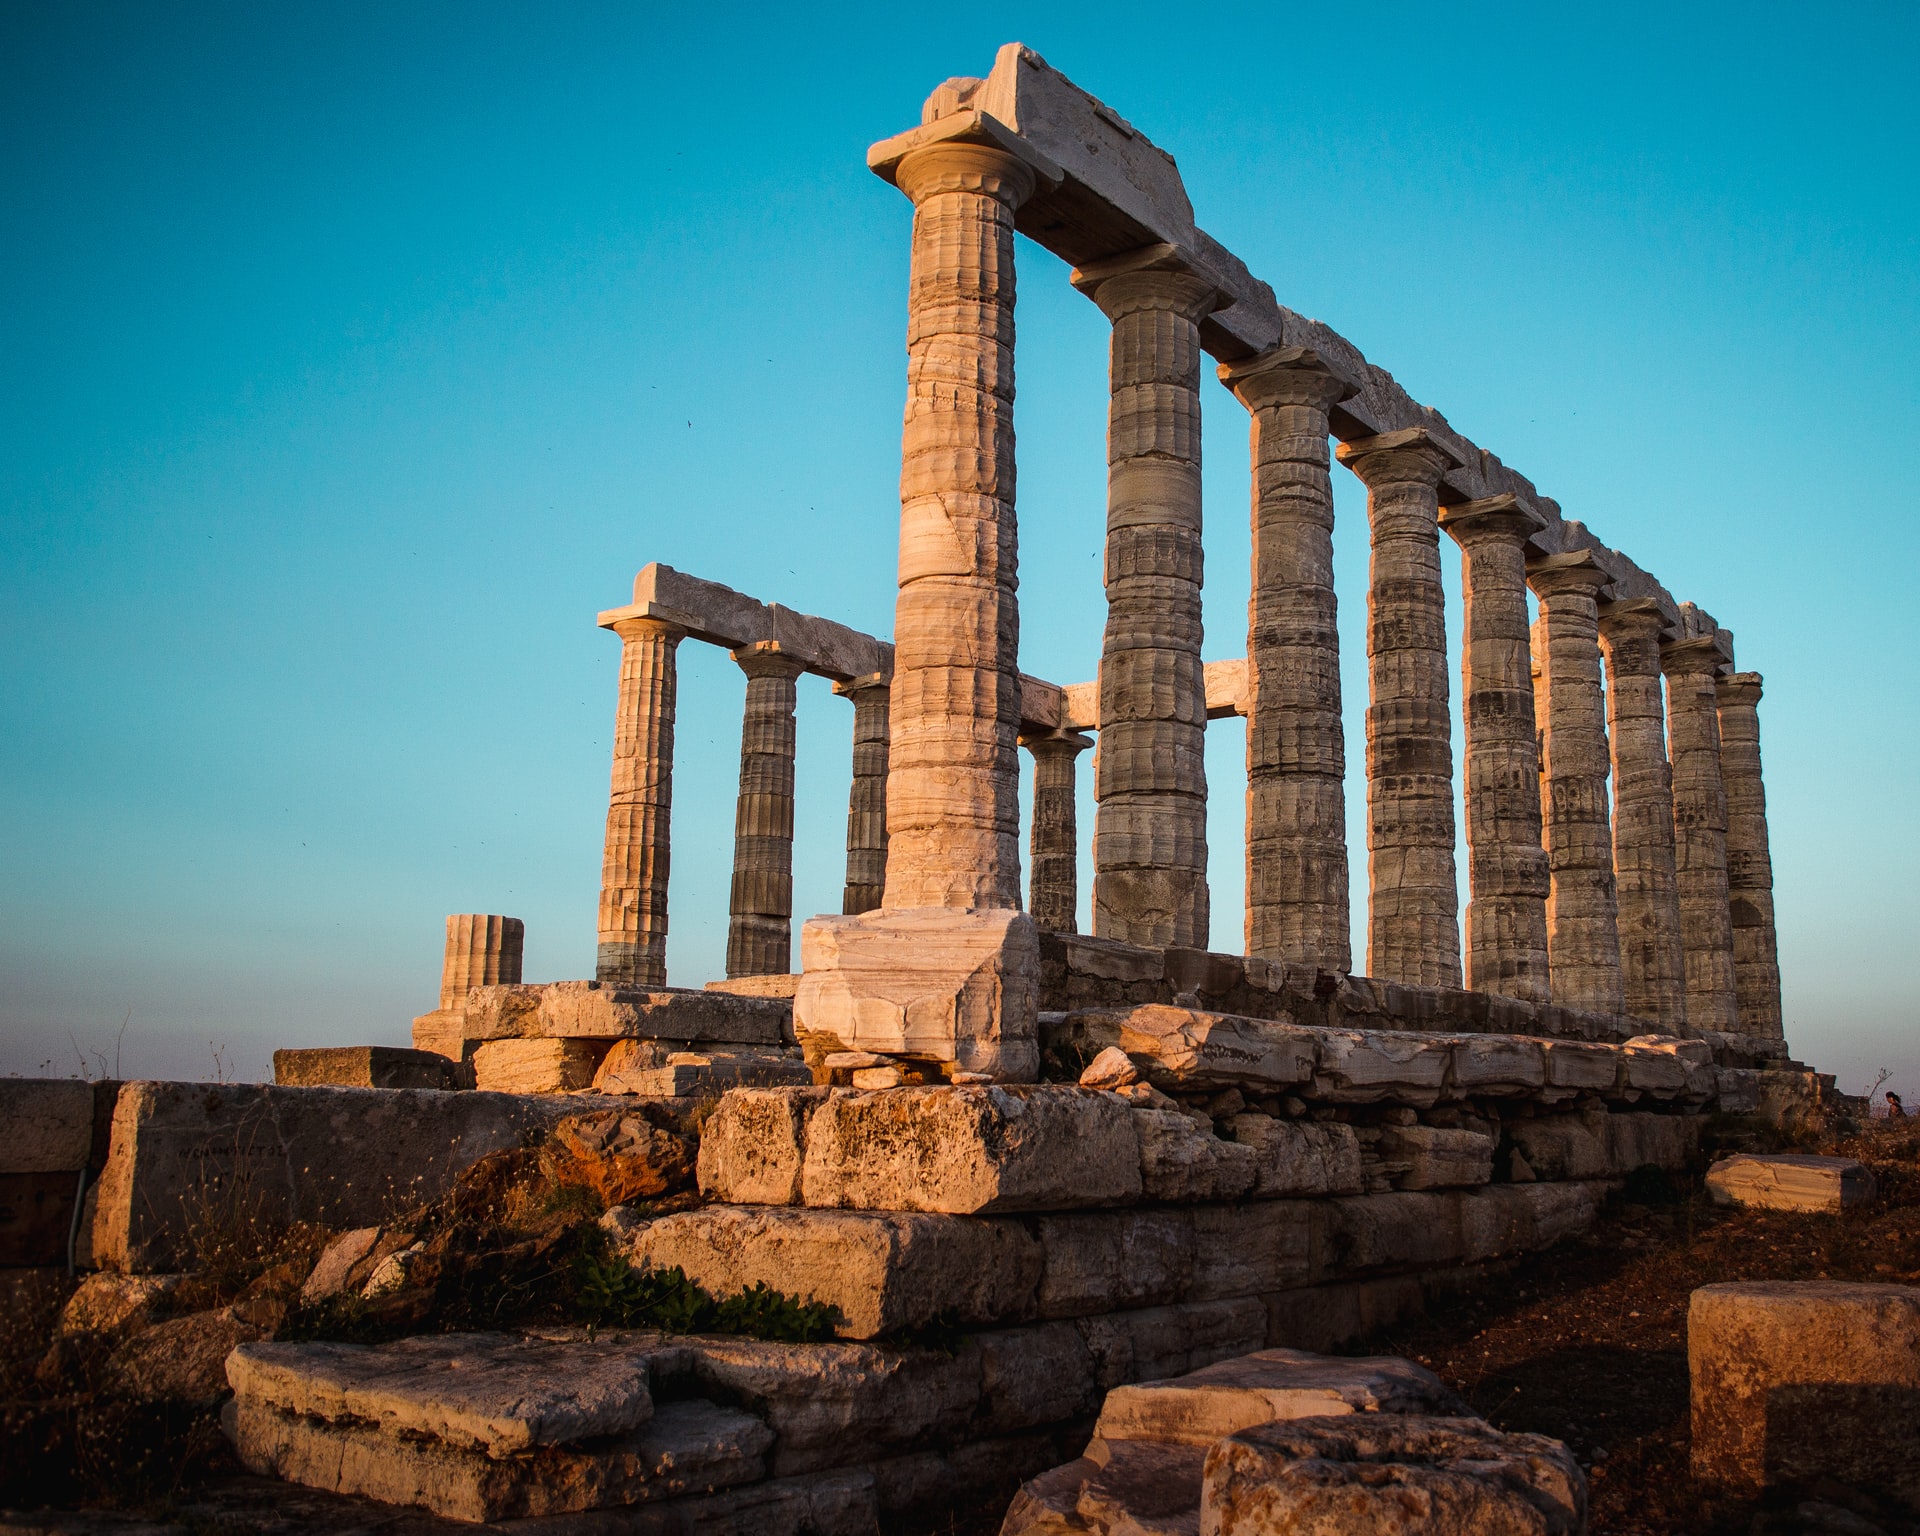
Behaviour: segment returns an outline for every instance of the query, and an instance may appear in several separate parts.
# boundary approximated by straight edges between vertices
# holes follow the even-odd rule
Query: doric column
[[[1031,833],[1029,913],[1039,928],[1060,933],[1077,933],[1077,844],[1076,757],[1094,744],[1091,737],[1073,732],[1054,732],[1021,737],[1034,762]]]
[[[1174,248],[1162,244],[1074,271],[1073,284],[1094,299],[1112,323],[1105,584],[1108,606],[1099,683],[1101,740],[1095,769],[1094,930],[1097,935],[1147,946],[1206,946],[1209,925],[1204,748],[1206,717],[1201,648],[1200,319],[1217,306],[1218,290],[1183,267]]]
[[[1368,611],[1369,704],[1367,712],[1369,907],[1368,974],[1380,980],[1458,988],[1462,984],[1444,603],[1438,552],[1438,484],[1458,459],[1420,426],[1341,444],[1337,456],[1368,485],[1371,553]]]
[[[1730,1032],[1738,1029],[1726,859],[1727,806],[1721,770],[1716,674],[1725,657],[1715,636],[1703,636],[1664,643],[1660,655],[1668,686],[1668,732],[1672,765],[1677,877],[1686,978],[1688,1024],[1691,1028]]]
[[[1667,1033],[1680,1033],[1687,1024],[1685,968],[1675,862],[1672,773],[1667,753],[1659,639],[1667,622],[1655,599],[1641,598],[1603,603],[1600,609],[1600,630],[1607,671],[1608,734],[1612,752],[1614,791],[1614,859],[1623,991],[1626,1013],[1658,1024]]]
[[[890,675],[877,673],[834,684],[834,693],[850,698],[854,707],[852,773],[849,801],[846,877],[842,913],[855,914],[880,907],[884,891],[888,841],[886,816],[889,740]]]
[[[1446,507],[1439,523],[1463,549],[1464,635],[1462,649],[1463,720],[1465,740],[1464,789],[1470,896],[1466,911],[1466,981],[1470,989],[1542,1003],[1550,1000],[1547,913],[1550,871],[1542,839],[1538,750],[1527,609],[1526,540],[1546,522],[1509,494]]]
[[[1008,152],[981,143],[942,142],[908,152],[893,177],[915,205],[909,282],[908,393],[903,433],[901,541],[890,715],[886,908],[1018,908],[1018,631],[1014,429],[1014,211],[1035,186],[1035,172]]]
[[[1540,601],[1545,695],[1543,831],[1551,879],[1547,910],[1552,997],[1561,1006],[1612,1014],[1624,1010],[1608,784],[1610,766],[1599,642],[1598,599],[1610,578],[1587,550],[1538,559],[1528,566],[1528,579]]]
[[[443,1010],[461,1008],[471,987],[486,985],[513,985],[521,982],[525,924],[519,918],[482,914],[457,914],[446,917],[446,939],[439,1007]]]
[[[1775,1040],[1784,1038],[1767,816],[1761,764],[1757,707],[1763,691],[1759,673],[1743,672],[1720,678],[1717,684],[1722,774],[1727,807],[1727,874],[1739,1032]]]
[[[1332,551],[1333,516],[1327,411],[1353,391],[1306,349],[1283,348],[1241,363],[1219,365],[1218,375],[1251,413],[1252,571],[1248,635],[1245,953],[1341,974],[1352,970],[1344,793],[1345,760]]]
[[[673,746],[676,694],[676,647],[684,632],[667,622],[617,611],[602,616],[602,623],[620,636],[623,644],[598,924],[597,979],[608,985],[651,987],[665,986]]]
[[[796,679],[804,668],[772,641],[741,648],[730,653],[748,677],[743,719],[726,971],[728,977],[787,973],[791,967],[792,859],[794,788]]]

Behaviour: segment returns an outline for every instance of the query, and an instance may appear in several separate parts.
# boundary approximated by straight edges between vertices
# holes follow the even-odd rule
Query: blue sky
[[[525,918],[529,980],[590,975],[618,645],[592,623],[653,559],[882,634],[891,632],[908,204],[863,168],[866,144],[914,124],[925,93],[1022,39],[1177,156],[1201,221],[1297,309],[1334,324],[1426,401],[1736,633],[1741,665],[1759,670],[1789,1034],[1800,1054],[1859,1088],[1881,1064],[1920,1092],[1920,1027],[1907,968],[1916,935],[1915,434],[1920,305],[1913,8],[1660,7],[946,8],[15,4],[0,27],[0,1073],[119,1060],[126,1075],[264,1075],[274,1045],[405,1041],[408,1018],[434,1002],[443,914],[484,909]],[[1018,401],[1024,668],[1064,682],[1092,676],[1101,634],[1105,324],[1052,256],[1022,243]],[[720,972],[743,679],[724,654],[683,645],[670,968],[688,985]],[[801,686],[796,911],[838,909],[851,708],[815,679]],[[1247,576],[1245,415],[1207,384],[1207,656],[1243,654]],[[1215,948],[1240,947],[1241,725],[1210,731]],[[1335,481],[1357,872],[1365,575],[1364,497]]]

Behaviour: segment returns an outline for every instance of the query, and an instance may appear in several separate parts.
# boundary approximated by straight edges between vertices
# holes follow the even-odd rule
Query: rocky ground
[[[1837,1484],[1801,1489],[1761,1506],[1716,1503],[1697,1494],[1687,1474],[1689,1409],[1684,1324],[1690,1291],[1713,1280],[1819,1278],[1920,1283],[1920,1124],[1881,1122],[1817,1146],[1868,1160],[1882,1190],[1874,1205],[1838,1216],[1803,1216],[1714,1208],[1695,1180],[1637,1177],[1591,1233],[1489,1279],[1423,1319],[1366,1342],[1364,1352],[1404,1354],[1429,1366],[1499,1428],[1544,1432],[1567,1441],[1591,1473],[1594,1533],[1920,1533],[1919,1524]],[[50,1345],[46,1323],[17,1318],[0,1345],[0,1508],[83,1507],[91,1516],[0,1516],[0,1530],[139,1530],[251,1531],[419,1536],[462,1526],[240,1476],[207,1409],[141,1394],[139,1338],[108,1349]],[[464,1312],[509,1311],[528,1285],[546,1292],[573,1234],[607,1196],[588,1175],[560,1179],[561,1197],[534,1192],[556,1172],[550,1154],[543,1169],[528,1158],[493,1175],[533,1176],[504,1195],[490,1188],[453,1221],[442,1212],[423,1221],[424,1249],[457,1284],[436,1286]],[[274,1248],[213,1247],[213,1265],[169,1306],[257,1330],[322,1326],[285,1296],[285,1275],[305,1272],[314,1238],[295,1234]],[[988,1507],[944,1516],[932,1529],[954,1535],[997,1531],[1004,1491]],[[378,1332],[455,1323],[420,1313],[419,1289],[391,1321],[360,1314],[355,1326]],[[173,1339],[217,1351],[224,1334],[204,1321]],[[545,1305],[579,1307],[576,1260],[574,1291]],[[1737,1146],[1753,1133],[1728,1125],[1724,1137]],[[475,1283],[500,1268],[514,1283]]]

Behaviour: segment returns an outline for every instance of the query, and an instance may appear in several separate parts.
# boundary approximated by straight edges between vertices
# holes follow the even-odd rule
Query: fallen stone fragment
[[[1120,1048],[1156,1087],[1185,1091],[1241,1087],[1267,1092],[1308,1081],[1314,1072],[1316,1033],[1282,1021],[1250,1018],[1170,1005],[1151,1004],[1116,1013],[1087,1015],[1082,1020],[1093,1038]]]
[[[319,1302],[342,1292],[348,1287],[353,1270],[371,1254],[382,1230],[379,1226],[367,1226],[342,1233],[329,1242],[302,1287],[300,1295],[303,1302]]]
[[[1176,1202],[1237,1200],[1253,1187],[1258,1162],[1254,1148],[1218,1138],[1208,1126],[1177,1110],[1142,1109],[1129,1111],[1137,1134],[1139,1175],[1144,1196],[1150,1200]]]
[[[456,1446],[477,1447],[497,1456],[633,1430],[653,1416],[646,1349],[610,1341],[558,1343],[478,1333],[413,1338],[377,1347],[337,1343],[257,1343],[235,1350],[227,1362],[227,1377],[240,1399],[291,1414],[332,1421],[365,1420],[389,1434],[415,1433]]]
[[[1757,1281],[1711,1284],[1692,1292],[1687,1329],[1691,1390],[1693,1475],[1702,1482],[1750,1496],[1767,1486],[1827,1479],[1889,1495],[1920,1510],[1920,1287],[1819,1281]]]
[[[115,1352],[108,1364],[109,1377],[119,1392],[137,1400],[209,1403],[219,1399],[228,1388],[224,1365],[235,1347],[261,1338],[266,1330],[237,1316],[232,1307],[194,1313],[160,1322],[132,1335]]]
[[[1254,1150],[1256,1176],[1250,1193],[1259,1198],[1356,1194],[1364,1188],[1359,1144],[1353,1128],[1345,1124],[1280,1119],[1252,1112],[1230,1116],[1225,1124],[1234,1141]]]
[[[1084,1460],[1092,1469],[1078,1490],[1073,1509],[1086,1531],[1129,1536],[1170,1536],[1195,1530],[1206,1448],[1141,1440],[1104,1443],[1096,1439]],[[1029,1531],[1046,1529],[1028,1526]]]
[[[1117,1046],[1109,1046],[1102,1049],[1081,1073],[1079,1083],[1083,1088],[1110,1090],[1126,1087],[1140,1081],[1140,1073],[1126,1053]]]
[[[1371,1536],[1577,1536],[1586,1528],[1587,1487],[1579,1466],[1563,1443],[1538,1435],[1499,1432],[1479,1419],[1374,1413],[1284,1421],[1250,1428],[1217,1443],[1206,1455],[1199,1528],[1219,1536],[1288,1536],[1363,1531]]]
[[[1706,1176],[1707,1191],[1714,1202],[1767,1209],[1808,1212],[1833,1212],[1872,1201],[1877,1189],[1872,1171],[1857,1160],[1801,1154],[1738,1154],[1714,1163]]]
[[[658,1123],[641,1111],[602,1110],[558,1121],[551,1135],[547,1159],[550,1175],[559,1182],[589,1187],[605,1205],[614,1205],[662,1196],[685,1188],[693,1182],[696,1150],[688,1138]]]
[[[154,1321],[184,1277],[180,1275],[127,1275],[100,1271],[83,1277],[59,1315],[58,1334],[69,1337],[85,1334],[126,1334],[145,1328]]]

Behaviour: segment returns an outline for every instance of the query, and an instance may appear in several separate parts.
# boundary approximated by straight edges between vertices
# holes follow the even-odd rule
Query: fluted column
[[[1767,814],[1762,777],[1757,707],[1762,695],[1762,679],[1759,673],[1746,672],[1720,678],[1717,684],[1722,776],[1727,806],[1727,872],[1738,1027],[1741,1033],[1775,1040],[1784,1038]]]
[[[1705,636],[1663,644],[1661,658],[1668,685],[1668,733],[1672,760],[1676,866],[1686,978],[1688,1024],[1691,1028],[1731,1032],[1738,1028],[1726,858],[1727,805],[1721,770],[1716,674],[1725,657],[1716,638]]]
[[[1550,1000],[1547,910],[1550,871],[1542,837],[1539,766],[1527,607],[1526,540],[1546,522],[1510,494],[1446,507],[1439,523],[1462,548],[1464,613],[1462,680],[1465,746],[1464,789],[1470,896],[1466,911],[1466,981],[1470,989],[1542,1003]]]
[[[915,204],[909,284],[908,395],[903,432],[901,537],[886,809],[889,838],[884,906],[894,909],[936,907],[1018,909],[1018,631],[1014,429],[1014,211],[1035,186],[1034,171],[1008,153],[985,145],[948,142],[914,150],[899,163],[893,179]]]
[[[1352,970],[1344,793],[1345,760],[1332,552],[1333,509],[1330,469],[1328,409],[1352,392],[1308,350],[1286,347],[1242,363],[1220,365],[1218,375],[1249,410],[1252,471],[1252,571],[1248,635],[1245,953],[1342,974]]]
[[[1607,735],[1598,621],[1598,598],[1611,579],[1586,550],[1539,559],[1529,564],[1529,580],[1540,602],[1545,693],[1543,829],[1551,880],[1547,910],[1552,996],[1562,1006],[1615,1015],[1624,1010],[1609,795],[1611,761]]]
[[[676,696],[676,647],[684,632],[671,624],[647,617],[609,614],[602,621],[623,639],[609,807],[598,918],[597,978],[604,984],[643,987],[665,986],[673,748]]]
[[[1625,1012],[1656,1023],[1666,1032],[1679,1033],[1687,1026],[1686,979],[1675,863],[1672,774],[1667,752],[1659,646],[1666,619],[1653,598],[1605,602],[1600,609],[1600,633],[1607,671],[1608,736],[1612,752],[1614,791],[1614,863]]]
[[[794,789],[796,680],[804,668],[772,641],[731,652],[748,678],[743,716],[726,972],[728,977],[787,973],[791,967],[792,859]]]
[[[470,988],[485,985],[513,985],[521,982],[524,942],[524,921],[518,918],[484,914],[448,915],[439,1008],[446,1010],[463,1006]]]
[[[1092,297],[1112,323],[1105,584],[1108,606],[1099,683],[1101,741],[1095,769],[1094,930],[1097,935],[1142,945],[1206,947],[1209,923],[1204,752],[1206,716],[1201,647],[1200,319],[1219,302],[1213,285],[1185,270],[1172,246],[1155,246],[1075,271],[1074,285]]]
[[[1420,426],[1342,444],[1337,456],[1368,485],[1371,553],[1368,611],[1369,704],[1367,714],[1369,913],[1368,974],[1377,979],[1458,988],[1461,980],[1447,655],[1438,545],[1438,485],[1444,473],[1459,461]]]
[[[850,699],[854,707],[852,773],[849,801],[846,874],[842,912],[851,915],[880,907],[884,892],[887,852],[886,794],[888,773],[890,676],[877,673],[834,684],[834,692]]]
[[[1073,732],[1055,732],[1021,737],[1033,760],[1033,794],[1031,831],[1029,912],[1037,927],[1059,933],[1077,933],[1077,840],[1076,757],[1094,744],[1091,737]]]

